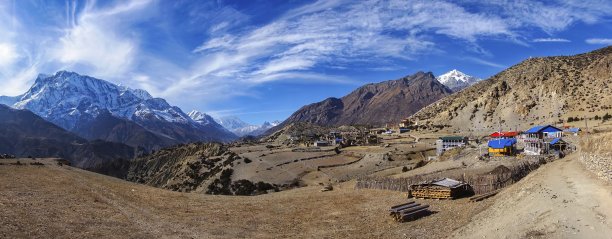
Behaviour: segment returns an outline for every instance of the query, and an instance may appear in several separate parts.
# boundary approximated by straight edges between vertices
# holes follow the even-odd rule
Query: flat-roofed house
[[[466,137],[458,136],[444,136],[446,137],[441,137],[436,141],[437,155],[439,156],[443,154],[446,151],[454,148],[461,147],[465,146],[467,143],[467,139]]]
[[[567,135],[572,135],[577,136],[581,130],[582,129],[575,127],[571,127],[573,128],[568,128],[564,130],[564,134]]]

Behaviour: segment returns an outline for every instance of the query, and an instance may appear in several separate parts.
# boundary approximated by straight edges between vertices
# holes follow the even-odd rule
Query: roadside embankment
[[[582,139],[580,150],[580,160],[585,164],[586,168],[595,174],[601,179],[612,182],[612,132],[605,133],[597,134],[586,136]]]

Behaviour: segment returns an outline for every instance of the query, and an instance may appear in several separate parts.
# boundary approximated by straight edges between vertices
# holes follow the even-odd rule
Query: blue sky
[[[154,0],[86,1],[0,0],[0,86],[0,95],[17,95],[26,91],[39,73],[51,73],[61,70],[69,70],[148,91],[155,97],[162,97],[186,111],[195,109],[218,116],[235,115],[251,123],[285,118],[300,107],[332,96],[341,97],[362,84],[394,79],[420,71],[430,71],[439,75],[456,68],[468,74],[486,78],[529,57],[583,53],[612,44],[612,0],[508,1],[440,1],[436,0],[410,1],[389,0],[371,1],[332,0],[324,1],[158,1]]]

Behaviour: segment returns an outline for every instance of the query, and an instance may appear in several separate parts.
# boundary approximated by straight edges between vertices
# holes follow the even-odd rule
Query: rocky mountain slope
[[[606,113],[612,112],[612,90],[609,86],[612,82],[612,46],[587,53],[573,56],[566,56],[533,58],[526,60],[499,73],[489,79],[485,80],[422,109],[410,118],[422,125],[447,125],[457,130],[464,131],[488,131],[501,127],[507,129],[522,129],[534,124],[549,124],[565,120],[569,117],[587,117],[602,116]]]
[[[27,110],[21,110],[13,109],[5,105],[0,104],[0,153],[12,154],[21,157],[59,157],[68,160],[75,166],[100,172],[109,174],[115,176],[120,176],[113,173],[113,164],[120,163],[134,158],[137,152],[134,148],[123,144],[101,141],[102,140],[88,141],[49,122]]]
[[[196,141],[230,141],[237,137],[213,121],[209,124],[199,124],[193,120],[179,108],[168,104],[164,99],[151,97],[146,91],[132,89],[120,86],[95,78],[65,71],[60,71],[53,75],[39,75],[32,87],[25,94],[15,97],[6,97],[0,98],[2,102],[11,104],[12,108],[27,109],[61,127],[89,139],[106,139],[139,146],[144,145],[150,148],[158,148],[172,144]],[[105,125],[108,131],[95,133],[89,132],[98,125]],[[132,122],[141,127],[123,127]],[[132,136],[126,137],[117,134],[127,134]],[[145,139],[157,139],[152,142]],[[107,117],[106,112],[114,117]],[[116,129],[132,131],[116,131]],[[146,141],[133,140],[139,138]],[[98,131],[106,129],[95,129]]]
[[[390,123],[397,123],[433,102],[451,94],[451,90],[436,80],[432,73],[419,72],[399,79],[364,85],[342,98],[329,98],[323,101],[305,106],[294,113],[280,125],[267,132],[272,132],[292,123],[299,122],[306,122],[326,126],[355,125],[377,125],[381,126]]]
[[[439,81],[439,82],[446,86],[455,92],[459,91],[472,85],[480,81],[481,79],[468,75],[455,69],[452,70],[435,78]]]

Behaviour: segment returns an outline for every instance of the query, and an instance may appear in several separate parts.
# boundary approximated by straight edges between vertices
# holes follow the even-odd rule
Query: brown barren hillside
[[[592,52],[571,56],[566,56],[535,58],[526,60],[501,72],[494,76],[462,91],[442,99],[424,108],[410,118],[422,124],[449,125],[453,128],[464,131],[497,129],[500,124],[504,128],[527,127],[533,124],[552,123],[572,117],[587,117],[602,116],[606,113],[612,113],[612,55],[612,47],[607,47]]]
[[[399,123],[401,120],[433,102],[453,93],[451,90],[437,81],[431,72],[418,72],[418,73],[395,80],[369,84],[360,87],[342,98],[329,98],[323,101],[304,106],[293,114],[281,124],[271,129],[267,133],[272,133],[292,123],[301,122],[306,122],[324,126],[357,125],[377,125],[381,126],[390,123]]]

